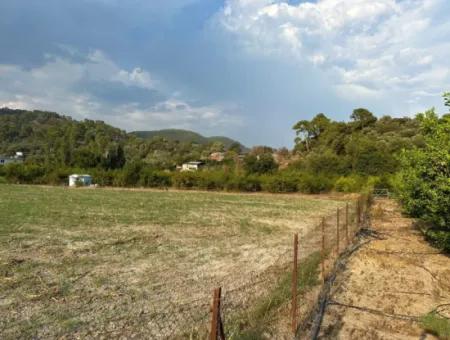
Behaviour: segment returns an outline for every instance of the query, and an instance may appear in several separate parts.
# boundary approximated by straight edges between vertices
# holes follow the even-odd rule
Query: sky
[[[320,0],[314,1],[248,0],[0,0],[0,107],[49,110],[81,119],[98,119],[128,131],[173,128],[191,129],[208,136],[225,135],[236,139],[247,145],[292,146],[295,132],[291,128],[298,120],[309,119],[321,111],[334,120],[348,120],[353,108],[365,107],[378,116],[389,115],[396,117],[412,116],[434,106],[438,111],[443,110],[441,94],[450,89],[450,0]]]

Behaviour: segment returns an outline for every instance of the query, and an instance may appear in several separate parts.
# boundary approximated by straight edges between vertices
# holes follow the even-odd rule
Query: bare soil
[[[441,304],[450,303],[450,258],[429,245],[416,227],[413,219],[403,217],[399,206],[392,200],[383,199],[375,201],[371,211],[371,231],[362,239],[363,245],[348,260],[345,270],[339,274],[331,292],[330,302],[326,309],[321,329],[320,339],[436,339],[433,335],[425,333],[419,322],[420,317],[432,311]]]

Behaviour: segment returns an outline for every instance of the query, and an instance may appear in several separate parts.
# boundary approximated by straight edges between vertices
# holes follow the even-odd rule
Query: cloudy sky
[[[236,138],[248,145],[263,144],[275,146],[292,145],[293,135],[291,128],[296,121],[310,118],[320,111],[337,120],[346,120],[354,107],[366,107],[379,116],[387,114],[394,116],[412,115],[432,106],[442,110],[441,92],[450,89],[450,0],[321,0],[315,1],[245,0],[0,0],[0,106],[31,109],[46,109],[70,115],[77,119],[100,119],[126,130],[147,130],[173,127],[192,129],[207,135],[225,135]]]

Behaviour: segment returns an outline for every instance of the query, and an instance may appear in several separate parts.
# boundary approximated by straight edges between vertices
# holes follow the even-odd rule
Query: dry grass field
[[[145,325],[137,326],[139,314],[150,308],[155,312],[167,302],[176,304],[206,297],[209,301],[211,289],[218,284],[230,288],[244,283],[249,276],[263,271],[291,247],[293,233],[298,232],[301,240],[306,238],[321,216],[332,213],[345,203],[331,199],[296,195],[243,194],[200,192],[94,189],[74,189],[51,187],[0,185],[0,338],[68,338],[107,337],[120,325],[133,325],[125,337],[145,337]]]

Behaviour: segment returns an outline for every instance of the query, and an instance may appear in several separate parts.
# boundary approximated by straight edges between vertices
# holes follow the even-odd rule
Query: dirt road
[[[420,327],[419,318],[442,304],[450,303],[450,258],[429,245],[418,230],[414,228],[414,221],[401,215],[399,206],[392,200],[384,199],[375,201],[371,213],[371,228],[362,239],[363,245],[349,258],[344,270],[338,276],[333,286],[322,324],[319,339],[436,339],[433,335],[427,333]],[[442,312],[450,316],[450,306]]]

